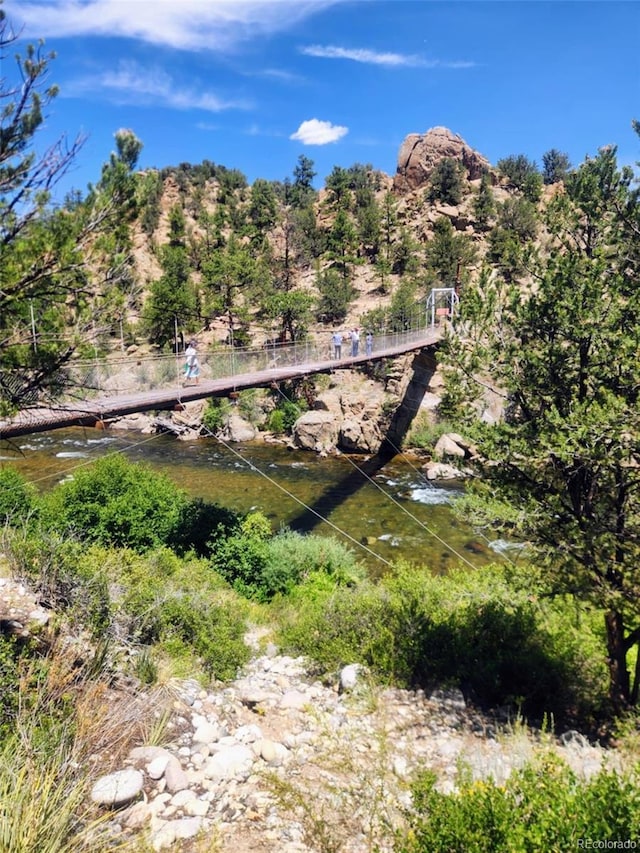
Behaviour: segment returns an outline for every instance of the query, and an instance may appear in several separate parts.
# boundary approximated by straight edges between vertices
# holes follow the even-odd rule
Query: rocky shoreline
[[[120,804],[111,828],[118,837],[145,832],[154,851],[168,849],[180,839],[214,836],[224,853],[258,851],[306,853],[328,848],[353,853],[391,850],[393,829],[403,826],[403,814],[412,806],[408,782],[419,768],[435,771],[441,791],[453,792],[460,767],[465,766],[476,780],[491,777],[499,783],[533,756],[544,740],[583,778],[619,760],[613,752],[590,744],[576,731],[553,739],[493,718],[467,706],[459,689],[439,689],[432,692],[377,688],[357,666],[348,666],[329,683],[317,679],[308,661],[283,655],[271,644],[259,651],[254,635],[255,656],[235,681],[210,691],[189,680],[177,686],[165,746],[134,748],[116,774],[100,778],[93,789],[93,799],[105,806]]]
[[[569,730],[558,737],[531,729],[502,715],[485,713],[468,705],[458,688],[441,688],[429,691],[379,687],[358,664],[347,665],[339,672],[321,677],[311,660],[285,655],[270,641],[267,629],[253,628],[244,639],[253,651],[251,660],[233,681],[205,689],[197,680],[173,681],[147,690],[126,681],[111,694],[113,716],[124,707],[123,727],[131,723],[131,735],[120,731],[122,741],[137,744],[117,757],[109,747],[91,757],[92,801],[109,819],[109,832],[116,842],[144,838],[153,850],[197,851],[200,838],[215,842],[222,853],[308,853],[329,848],[350,853],[391,852],[394,828],[402,828],[405,812],[411,808],[410,780],[419,769],[435,772],[441,792],[453,792],[462,766],[476,779],[492,778],[499,784],[542,749],[553,749],[583,779],[606,767],[622,768],[622,753],[589,743],[582,734]],[[0,620],[18,636],[28,637],[31,629],[46,627],[50,614],[23,584],[0,577]],[[159,734],[149,746],[136,739],[133,722],[140,712],[157,721]]]

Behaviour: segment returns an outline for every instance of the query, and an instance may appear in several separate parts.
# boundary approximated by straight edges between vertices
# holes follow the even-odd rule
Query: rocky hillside
[[[305,291],[314,301],[304,325],[313,334],[340,325],[345,328],[380,321],[369,313],[389,307],[400,285],[410,279],[415,288],[411,298],[421,304],[431,286],[458,286],[476,278],[488,253],[491,234],[500,224],[501,206],[523,198],[522,189],[448,128],[436,127],[423,134],[410,134],[400,147],[396,175],[390,176],[358,163],[349,169],[336,167],[321,190],[295,198],[296,182],[258,182],[249,188],[237,174],[212,164],[168,169],[145,176],[153,185],[153,199],[148,190],[133,232],[136,277],[144,298],[163,272],[161,248],[170,240],[172,211],[179,209],[184,215],[192,283],[205,291],[210,287],[202,259],[216,241],[219,249],[233,236],[250,248],[251,257],[265,262],[274,291]],[[337,268],[354,288],[343,315],[326,317],[318,307],[320,273]],[[278,330],[277,320],[256,309],[256,302],[240,291],[254,289],[241,286],[233,298],[249,312],[241,320],[251,326],[250,342],[258,342]],[[200,329],[207,342],[227,340],[229,323],[219,299],[208,300],[204,294]],[[338,214],[346,213],[346,230],[335,234]],[[254,211],[257,203],[267,207],[274,204],[270,211]],[[302,211],[307,218],[301,226],[297,214]],[[442,235],[444,220],[453,227]],[[266,198],[255,198],[255,192],[264,193]]]
[[[395,177],[391,177],[359,163],[347,170],[336,166],[320,192],[312,189],[312,162],[301,157],[292,181],[246,183],[241,173],[207,162],[140,175],[138,215],[131,232],[137,297],[129,303],[127,327],[131,353],[147,345],[172,347],[177,326],[182,340],[196,335],[202,351],[221,344],[256,345],[275,339],[285,342],[309,335],[316,338],[357,327],[378,334],[424,323],[426,298],[432,287],[455,287],[460,293],[484,271],[527,281],[526,255],[540,238],[542,227],[537,218],[541,201],[559,185],[543,186],[542,175],[523,157],[510,158],[506,175],[452,131],[438,126],[423,134],[410,134],[401,145]],[[328,453],[335,449],[371,453],[379,447],[389,423],[389,415],[400,402],[411,373],[406,359],[392,377],[372,374],[367,377],[334,376],[328,386],[314,388],[315,411],[305,415],[293,439],[298,446]],[[224,438],[244,441],[267,427],[272,400],[251,425],[237,413],[225,420]],[[432,374],[424,400],[424,416],[432,419],[439,402],[440,377]],[[191,406],[186,425],[197,430],[203,407]],[[184,417],[175,420],[183,432]]]

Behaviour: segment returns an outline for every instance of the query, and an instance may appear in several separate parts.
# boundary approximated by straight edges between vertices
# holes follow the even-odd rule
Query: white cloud
[[[23,0],[14,14],[41,37],[91,36],[126,37],[154,44],[183,49],[226,51],[233,49],[238,43],[254,37],[284,31],[308,16],[345,0]]]
[[[256,73],[256,76],[260,76],[266,78],[268,78],[285,83],[299,83],[303,82],[302,78],[298,75],[281,69],[268,68]]]
[[[348,132],[348,128],[343,126],[335,125],[327,121],[322,121],[315,118],[301,123],[297,131],[289,136],[290,139],[300,141],[308,145],[322,145],[335,142],[345,136]]]
[[[392,67],[446,68],[467,68],[475,66],[473,62],[459,61],[450,62],[439,60],[429,60],[418,55],[387,52],[380,52],[364,48],[353,49],[334,46],[311,45],[307,47],[300,48],[300,52],[305,55],[321,58],[334,59],[344,59],[360,63]]]
[[[146,68],[135,62],[124,61],[114,70],[108,70],[101,74],[75,81],[67,86],[66,93],[73,96],[101,90],[109,97],[115,97],[119,103],[134,103],[146,105],[158,105],[183,110],[196,109],[208,112],[219,112],[230,109],[249,109],[251,104],[241,101],[225,101],[213,93],[182,86],[174,81],[168,73],[159,68]]]
[[[265,137],[280,138],[284,135],[279,131],[265,128],[255,123],[245,130],[245,134],[249,136],[260,137]]]

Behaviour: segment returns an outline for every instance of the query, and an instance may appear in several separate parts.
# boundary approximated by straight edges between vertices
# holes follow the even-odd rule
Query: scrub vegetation
[[[73,391],[70,367],[77,358],[105,356],[132,343],[160,353],[179,347],[177,329],[189,335],[221,322],[228,347],[244,346],[267,329],[277,342],[303,340],[314,322],[327,332],[353,314],[358,273],[366,264],[380,305],[362,317],[374,332],[410,328],[434,282],[458,288],[463,297],[442,358],[447,380],[437,423],[416,423],[414,443],[431,450],[446,423],[474,440],[476,473],[464,509],[476,524],[527,544],[516,567],[502,565],[434,577],[429,566],[397,564],[377,580],[370,579],[351,551],[332,539],[273,529],[260,511],[242,515],[188,496],[166,477],[115,455],[103,459],[41,495],[7,464],[0,467],[1,573],[26,584],[56,615],[53,624],[26,637],[11,633],[11,619],[0,623],[0,849],[9,853],[70,853],[114,849],[87,797],[97,754],[114,765],[132,744],[160,742],[173,679],[188,677],[209,685],[232,679],[251,654],[243,639],[250,624],[268,624],[283,649],[315,660],[320,675],[359,662],[381,683],[414,687],[455,684],[479,708],[499,708],[539,726],[575,728],[610,744],[620,732],[637,744],[640,667],[640,209],[636,178],[610,145],[574,168],[556,148],[543,155],[544,171],[523,155],[508,156],[473,182],[459,162],[443,158],[413,208],[466,206],[412,227],[410,205],[403,208],[371,165],[335,166],[320,196],[313,187],[313,161],[301,156],[289,179],[248,183],[240,171],[209,162],[141,173],[135,171],[142,143],[130,130],[116,131],[116,147],[91,189],[55,205],[52,193],[84,142],[59,143],[39,156],[36,138],[58,90],[46,82],[53,56],[32,45],[14,63],[2,63],[0,151],[0,247],[3,269],[0,297],[0,418]],[[602,771],[585,783],[548,755],[513,774],[504,786],[460,777],[455,793],[440,793],[429,774],[416,778],[405,827],[395,840],[396,852],[573,850],[589,837],[604,843],[639,837],[637,748],[626,774]],[[269,428],[286,434],[306,405],[298,396],[274,402]],[[134,235],[144,242],[158,274],[143,285],[134,257]],[[477,417],[486,388],[504,400],[503,417],[490,423]],[[0,7],[0,55],[4,60],[18,38]],[[216,401],[204,419],[211,431],[223,424],[229,406]],[[182,203],[162,211],[164,181],[176,183]],[[116,701],[112,689],[120,678],[135,688]],[[248,393],[239,400],[249,414],[255,407]]]

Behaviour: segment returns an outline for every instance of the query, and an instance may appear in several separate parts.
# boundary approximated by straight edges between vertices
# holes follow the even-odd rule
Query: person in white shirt
[[[196,386],[199,383],[199,378],[200,368],[197,353],[197,345],[195,340],[191,340],[185,352],[185,356],[186,360],[185,365],[185,379],[188,381],[194,378]]]

